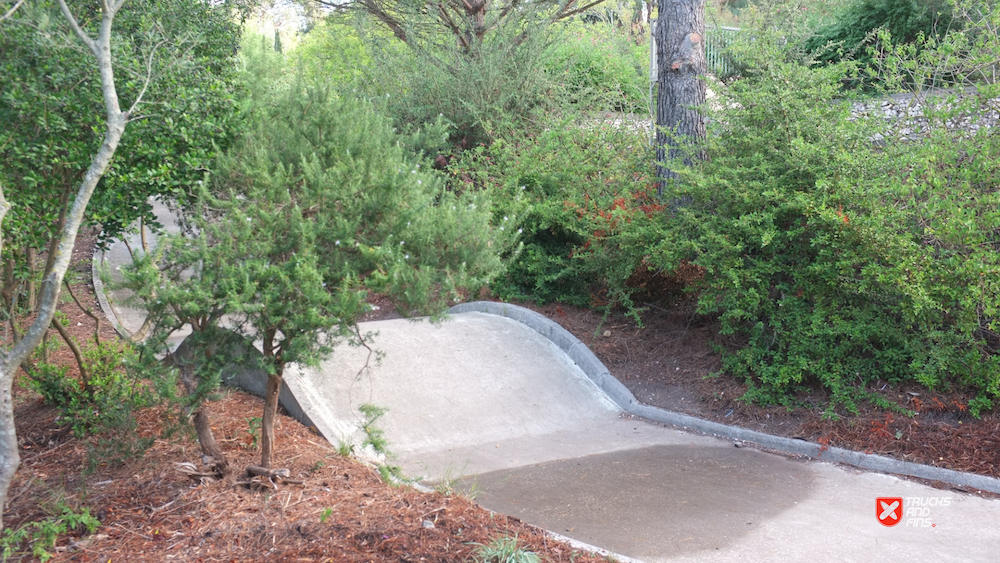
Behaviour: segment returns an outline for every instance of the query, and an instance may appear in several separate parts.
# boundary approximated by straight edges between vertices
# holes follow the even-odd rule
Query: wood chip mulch
[[[301,484],[279,484],[274,488],[251,490],[233,484],[241,475],[196,484],[175,464],[200,457],[197,445],[189,435],[157,440],[145,457],[120,464],[102,463],[94,473],[85,474],[91,440],[78,440],[60,426],[53,410],[23,396],[17,419],[28,423],[22,430],[24,460],[11,491],[11,502],[4,521],[13,527],[45,516],[57,502],[89,507],[102,523],[94,535],[63,538],[55,561],[105,562],[112,561],[276,561],[466,561],[477,545],[505,536],[517,536],[523,546],[550,561],[598,561],[602,558],[577,552],[516,519],[489,512],[461,495],[421,492],[408,487],[394,487],[384,483],[375,469],[341,456],[322,439],[292,419],[279,417],[277,458]],[[262,411],[262,400],[234,391],[212,404],[216,435],[234,467],[242,468],[258,462],[258,454],[248,422]],[[162,410],[150,409],[139,414],[139,436],[156,436],[163,427]]]

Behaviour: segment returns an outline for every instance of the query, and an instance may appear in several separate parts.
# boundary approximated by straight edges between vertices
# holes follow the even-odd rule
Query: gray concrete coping
[[[516,305],[499,302],[477,301],[457,305],[449,309],[449,314],[479,312],[502,316],[521,322],[550,340],[566,353],[599,388],[604,391],[623,411],[655,422],[741,442],[747,442],[772,451],[835,463],[845,464],[867,470],[931,480],[1000,494],[1000,479],[942,468],[834,447],[830,447],[804,440],[787,438],[705,420],[640,403],[631,391],[616,378],[586,345],[557,323],[538,313]]]

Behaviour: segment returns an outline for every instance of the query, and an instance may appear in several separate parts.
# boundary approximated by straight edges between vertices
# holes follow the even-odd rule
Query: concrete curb
[[[449,309],[448,314],[479,312],[506,317],[521,322],[550,340],[566,353],[584,372],[589,378],[626,412],[657,422],[733,440],[752,443],[768,449],[828,462],[845,464],[868,470],[933,480],[1000,494],[1000,479],[905,461],[833,447],[828,447],[812,442],[775,436],[738,427],[713,422],[639,403],[630,390],[617,380],[589,348],[557,323],[538,313],[516,305],[497,302],[480,301],[460,304]]]

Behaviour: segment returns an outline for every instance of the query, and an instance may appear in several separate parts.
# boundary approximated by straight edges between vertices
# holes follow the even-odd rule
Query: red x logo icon
[[[880,497],[876,499],[876,515],[879,522],[884,525],[890,527],[899,524],[903,515],[903,499],[900,497]]]

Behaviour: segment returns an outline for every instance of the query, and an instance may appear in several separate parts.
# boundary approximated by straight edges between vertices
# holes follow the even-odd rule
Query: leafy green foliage
[[[0,543],[0,555],[3,561],[7,561],[10,557],[23,553],[28,546],[32,555],[44,563],[55,555],[49,551],[54,549],[56,543],[61,536],[71,532],[93,533],[101,524],[85,507],[78,511],[61,502],[57,508],[59,513],[39,521],[30,522],[16,529],[6,528]]]
[[[521,39],[517,30],[497,30],[482,44],[477,44],[466,50],[449,43],[432,45],[419,49],[406,49],[374,32],[364,35],[373,61],[362,90],[391,115],[400,130],[416,128],[435,122],[440,117],[453,126],[451,141],[467,148],[481,142],[487,142],[525,126],[541,108],[549,106],[554,85],[545,72],[542,61],[549,46],[549,35],[533,33]]]
[[[126,3],[116,17],[112,46],[117,88],[123,107],[127,109],[145,88],[145,102],[136,108],[111,168],[106,172],[88,206],[87,221],[102,226],[102,241],[116,237],[139,217],[153,223],[148,197],[156,194],[182,198],[231,136],[234,116],[232,64],[241,31],[232,18],[231,3],[211,3],[198,0],[137,0]],[[80,44],[53,1],[28,2],[0,27],[0,122],[5,124],[0,146],[0,181],[14,207],[4,223],[4,260],[13,260],[17,278],[29,279],[40,266],[27,260],[31,252],[44,250],[59,228],[75,189],[103,138],[103,99],[90,55]],[[70,8],[78,17],[85,31],[94,36],[100,20],[92,2],[70,1]],[[6,309],[13,299],[12,288],[5,288]]]
[[[570,118],[545,121],[541,132],[498,140],[490,147],[481,146],[464,154],[450,169],[453,177],[484,189],[493,195],[495,202],[494,221],[521,231],[523,249],[512,261],[505,274],[492,283],[493,290],[504,299],[530,299],[543,302],[556,300],[586,305],[592,300],[592,294],[607,284],[607,276],[620,276],[607,263],[618,251],[608,251],[599,243],[612,229],[609,214],[628,214],[626,210],[613,210],[616,206],[629,208],[632,213],[647,217],[640,207],[646,205],[653,172],[647,133],[640,125],[629,121],[602,121],[577,115]],[[626,261],[635,257],[619,255],[620,260]]]
[[[492,287],[503,298],[622,306],[637,315],[640,278],[685,271],[702,313],[718,317],[729,345],[721,349],[725,371],[746,379],[748,401],[795,405],[802,393],[820,388],[829,394],[828,415],[855,410],[860,400],[896,409],[872,389],[890,385],[915,384],[968,397],[969,411],[978,416],[1000,397],[998,249],[997,142],[981,119],[999,93],[985,70],[996,64],[995,12],[965,20],[963,31],[912,45],[894,45],[882,37],[876,56],[885,84],[914,89],[927,119],[912,123],[905,141],[896,132],[904,123],[852,116],[843,80],[858,76],[856,62],[813,67],[798,38],[772,29],[774,21],[798,21],[802,17],[779,6],[765,13],[764,8],[747,10],[746,24],[755,40],[732,45],[744,65],[739,80],[712,88],[720,95],[710,115],[710,138],[697,148],[709,157],[684,171],[679,181],[666,187],[664,201],[653,198],[648,186],[649,157],[643,145],[618,129],[594,127],[591,120],[541,121],[543,132],[510,136],[467,152],[449,170],[457,182],[481,187],[495,195],[495,221],[509,216],[523,233],[524,249]],[[960,95],[925,98],[922,87],[972,84],[978,88]]]
[[[566,94],[571,102],[595,109],[606,109],[623,112],[648,113],[649,87],[649,43],[637,45],[610,26],[602,24],[594,25],[575,24],[555,31],[557,39],[550,53],[544,58],[544,65],[550,77],[566,90]]]
[[[195,328],[193,345],[199,356],[226,362],[255,340],[261,341],[260,367],[269,375],[269,384],[280,384],[285,366],[292,362],[312,365],[331,352],[336,341],[362,339],[354,325],[368,309],[365,299],[370,290],[393,296],[406,314],[437,314],[464,294],[484,284],[503,266],[499,254],[511,245],[515,236],[489,226],[489,204],[480,194],[448,192],[425,158],[407,148],[420,142],[416,133],[402,137],[365,101],[339,96],[325,83],[311,83],[300,74],[292,79],[285,71],[283,56],[251,39],[244,44],[244,65],[249,77],[261,77],[257,86],[248,88],[246,134],[221,157],[187,213],[183,233],[162,238],[155,255],[137,261],[127,279],[157,323],[159,339],[186,322]],[[195,371],[199,391],[188,395],[193,407],[218,386],[218,363]],[[265,410],[262,425],[265,460],[269,451],[269,411]],[[219,338],[222,317],[238,336],[232,339]]]
[[[330,18],[320,22],[305,35],[302,41],[291,54],[306,79],[315,83],[326,81],[345,91],[352,89],[362,83],[372,62],[368,47],[362,39],[357,27],[339,19]]]
[[[872,61],[867,68],[868,80],[880,84],[887,92],[912,91],[919,97],[922,92],[942,88],[980,87],[990,84],[995,85],[997,81],[996,69],[1000,66],[1000,35],[997,31],[1000,20],[1000,11],[995,0],[982,3],[977,0],[965,0],[954,3],[955,26],[962,30],[943,34],[922,35],[911,41],[904,42],[884,29],[875,34],[874,43],[866,52]]]
[[[835,22],[821,29],[804,43],[809,51],[816,52],[820,60],[829,62],[856,57],[866,63],[871,62],[864,47],[872,40],[877,30],[882,29],[888,32],[900,43],[911,43],[926,38],[943,36],[952,24],[952,4],[946,0],[858,0],[845,8]]]
[[[28,386],[41,394],[46,403],[58,408],[62,419],[71,425],[74,433],[78,437],[104,432],[130,423],[132,411],[152,405],[156,399],[155,394],[142,383],[131,368],[136,360],[136,353],[130,346],[118,342],[106,341],[83,350],[85,367],[90,377],[86,386],[79,379],[68,376],[67,368],[39,362],[32,371]]]
[[[762,52],[748,78],[722,91],[724,112],[714,117],[715,131],[707,145],[708,159],[682,176],[669,195],[685,202],[664,224],[670,243],[650,246],[650,262],[667,270],[687,259],[706,270],[698,295],[700,312],[719,316],[723,334],[735,335],[736,348],[723,350],[723,369],[748,380],[747,400],[793,405],[797,392],[819,385],[830,393],[830,411],[841,406],[852,412],[860,399],[874,399],[865,389],[879,382],[913,382],[934,389],[973,392],[978,410],[998,396],[1000,377],[996,313],[1000,300],[998,291],[996,155],[999,146],[992,135],[930,127],[923,141],[877,148],[869,141],[873,132],[887,132],[883,123],[849,119],[849,102],[838,101],[840,80],[850,69],[834,66],[813,70],[782,57],[777,44],[761,40]],[[983,103],[975,95],[964,109],[953,99],[951,118]],[[929,124],[949,122],[940,115]]]

